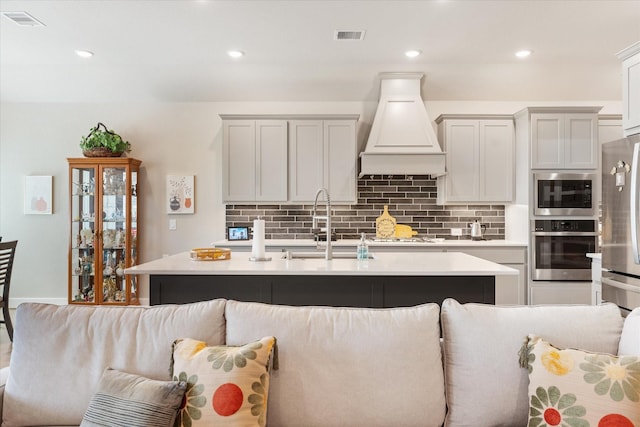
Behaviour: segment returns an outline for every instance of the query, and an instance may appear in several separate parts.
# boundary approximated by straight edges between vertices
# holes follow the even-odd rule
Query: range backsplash
[[[418,233],[417,237],[440,237],[450,239],[470,239],[470,223],[476,220],[485,225],[484,237],[488,239],[504,239],[505,232],[504,205],[453,205],[441,206],[436,204],[436,180],[428,175],[421,176],[389,175],[372,175],[358,179],[358,204],[346,204],[332,203],[332,227],[337,239],[352,239],[360,237],[360,233],[364,232],[369,237],[375,237],[375,220],[382,214],[384,205],[388,205],[389,214],[396,218],[397,223],[409,225]],[[310,239],[314,237],[311,231],[312,224],[311,215],[313,204],[296,205],[286,204],[226,205],[226,226],[252,226],[253,220],[261,216],[265,221],[265,238],[270,239]],[[462,228],[463,236],[451,236],[450,231],[454,228]],[[324,202],[318,208],[318,213],[324,215]]]

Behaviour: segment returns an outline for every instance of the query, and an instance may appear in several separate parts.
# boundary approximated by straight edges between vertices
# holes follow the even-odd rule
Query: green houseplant
[[[96,126],[91,128],[89,134],[81,138],[80,146],[83,152],[86,157],[119,157],[125,152],[129,152],[131,149],[130,143],[122,139],[122,137],[113,131],[108,129],[104,124],[99,122]]]

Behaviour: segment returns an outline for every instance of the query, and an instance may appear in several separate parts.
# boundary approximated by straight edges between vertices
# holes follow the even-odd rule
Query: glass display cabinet
[[[138,284],[136,275],[124,275],[124,269],[137,264],[139,258],[138,247],[138,175],[141,161],[131,158],[99,157],[101,158],[69,158],[70,219],[69,280],[69,304],[97,304],[124,305],[139,304]]]

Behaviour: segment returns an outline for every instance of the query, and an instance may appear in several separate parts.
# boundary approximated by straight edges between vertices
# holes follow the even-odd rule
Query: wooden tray
[[[190,257],[192,261],[215,261],[226,260],[231,259],[231,250],[228,248],[196,248],[191,250]]]

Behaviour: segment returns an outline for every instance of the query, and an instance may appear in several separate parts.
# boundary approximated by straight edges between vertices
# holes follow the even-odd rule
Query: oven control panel
[[[535,220],[535,225],[534,232],[596,232],[596,220],[572,220],[574,219],[567,220],[556,219],[552,220]]]

